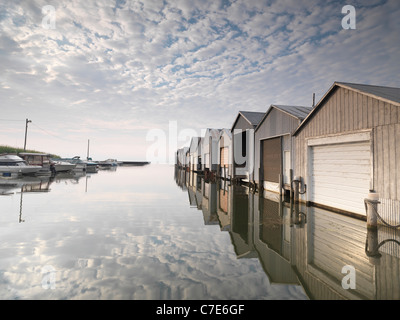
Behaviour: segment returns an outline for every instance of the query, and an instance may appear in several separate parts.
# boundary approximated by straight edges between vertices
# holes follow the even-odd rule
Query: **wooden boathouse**
[[[366,215],[364,200],[371,190],[377,192],[381,203],[379,209],[381,213],[386,212],[387,221],[399,220],[400,178],[400,88],[396,88],[352,83],[335,82],[297,129],[294,133],[296,146],[295,175],[301,176],[301,185],[306,188],[306,193],[300,196],[300,200],[314,205],[348,213],[362,217]]]
[[[176,164],[177,164],[179,168],[186,169],[188,165],[187,159],[188,160],[187,154],[189,150],[189,148],[188,147],[184,147],[179,149],[178,149],[176,153]]]
[[[198,137],[192,137],[191,142],[189,148],[189,165],[190,171],[200,171],[201,169],[201,148],[202,138]]]
[[[225,129],[221,129],[219,138],[218,143],[218,161],[217,159],[218,167],[218,175],[221,179],[230,180],[233,174],[232,168],[232,156],[233,158],[232,149],[233,145],[232,144],[232,134],[229,129],[223,128]]]
[[[236,117],[231,129],[233,142],[233,178],[247,182],[251,181],[253,180],[254,166],[254,130],[261,120],[265,113],[264,112],[240,111]]]
[[[202,170],[206,173],[212,172],[215,173],[217,172],[218,152],[218,142],[220,134],[220,129],[207,128],[202,141],[201,153],[202,165]]]
[[[292,174],[294,166],[295,152],[294,148],[295,144],[292,134],[309,113],[313,107],[280,105],[271,105],[269,109],[265,114],[255,130],[255,166],[254,179],[258,188],[275,192],[280,193],[284,190],[291,191]]]

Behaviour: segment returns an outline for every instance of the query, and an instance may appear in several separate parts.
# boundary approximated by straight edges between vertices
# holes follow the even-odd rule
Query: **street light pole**
[[[25,135],[24,147],[24,151],[26,151],[26,145],[27,135],[28,123],[33,122],[30,120],[26,119],[26,122]]]

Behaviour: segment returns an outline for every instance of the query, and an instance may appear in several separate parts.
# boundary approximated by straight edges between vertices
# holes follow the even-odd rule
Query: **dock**
[[[146,161],[120,161],[120,165],[123,166],[142,166],[150,164],[150,162]]]

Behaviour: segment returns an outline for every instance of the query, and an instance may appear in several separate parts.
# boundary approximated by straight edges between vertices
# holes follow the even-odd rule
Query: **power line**
[[[63,138],[57,135],[53,134],[46,130],[38,126],[36,123],[32,122],[33,125],[47,134],[59,139],[68,141],[68,139]]]

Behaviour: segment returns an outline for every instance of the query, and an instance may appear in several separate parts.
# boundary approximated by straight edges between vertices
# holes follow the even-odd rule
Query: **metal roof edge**
[[[305,119],[300,118],[278,107],[281,106],[276,104],[271,104],[269,108],[265,114],[262,119],[256,127],[255,130],[256,132],[258,129],[262,124],[268,116],[269,114],[272,110],[274,108],[280,111],[301,121]],[[311,107],[301,106],[292,106],[294,107],[309,108],[310,110],[311,113],[313,109]],[[306,118],[308,116],[307,114]]]
[[[231,131],[231,133],[238,120],[239,116],[242,116],[251,126],[255,128],[256,126],[253,125],[250,121],[243,113],[244,112],[260,113],[264,113],[261,111],[245,111],[241,110],[243,111],[239,111],[237,116],[232,126]]]
[[[397,106],[400,106],[400,102],[394,101],[388,98],[383,97],[370,92],[364,91],[363,90],[352,87],[351,85],[360,85],[374,87],[386,88],[399,89],[395,87],[381,86],[372,85],[364,84],[351,83],[341,82],[336,82],[338,86],[366,95],[376,99],[384,101]]]

